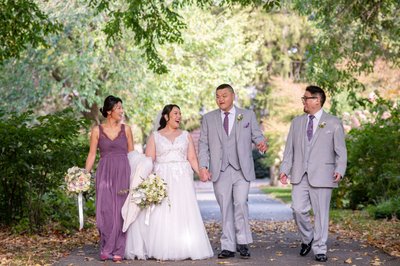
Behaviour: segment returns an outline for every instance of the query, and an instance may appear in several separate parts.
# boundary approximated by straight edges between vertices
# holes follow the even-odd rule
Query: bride
[[[124,212],[134,212],[138,215],[131,215],[131,219],[126,219],[127,239],[125,253],[126,259],[142,259],[153,258],[159,260],[179,260],[190,259],[194,260],[210,258],[214,255],[202,219],[195,194],[193,178],[193,170],[198,174],[198,163],[193,141],[188,132],[179,129],[181,117],[180,107],[171,103],[163,108],[158,130],[153,132],[148,141],[146,148],[146,156],[151,158],[154,163],[153,171],[167,182],[168,190],[168,198],[151,210],[150,216],[146,218],[147,210],[137,211],[137,205],[134,210],[128,206],[124,206],[123,213],[124,218],[130,215],[124,215]],[[149,161],[145,158],[136,163],[136,172],[132,185],[137,185],[139,172],[148,169]],[[135,205],[128,202],[126,205]]]

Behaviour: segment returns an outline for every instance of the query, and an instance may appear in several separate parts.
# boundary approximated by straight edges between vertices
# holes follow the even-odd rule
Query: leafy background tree
[[[177,0],[167,1],[102,0],[38,1],[2,1],[1,31],[0,44],[2,48],[0,58],[0,109],[4,123],[2,136],[15,118],[22,129],[26,123],[32,128],[48,128],[47,124],[34,124],[35,118],[54,114],[70,107],[77,121],[84,117],[96,124],[101,122],[98,109],[106,95],[113,94],[123,97],[128,123],[134,126],[135,143],[144,143],[157,113],[167,103],[176,103],[182,107],[186,129],[196,129],[203,113],[215,108],[214,88],[223,81],[233,84],[238,96],[237,101],[240,106],[253,108],[270,141],[270,151],[266,158],[258,158],[258,173],[266,172],[265,167],[271,167],[272,184],[277,184],[276,176],[290,120],[302,111],[300,99],[306,82],[318,84],[328,91],[331,101],[326,107],[346,120],[345,111],[353,119],[357,112],[375,111],[364,99],[374,90],[385,99],[393,98],[387,105],[391,118],[380,124],[370,121],[361,126],[351,125],[348,141],[350,156],[348,178],[335,195],[334,201],[337,207],[357,207],[381,202],[393,197],[397,190],[397,179],[391,179],[390,193],[369,201],[352,202],[357,189],[368,191],[373,187],[359,185],[369,178],[368,172],[358,170],[363,164],[356,163],[356,158],[365,153],[367,139],[395,132],[385,127],[398,118],[397,110],[400,87],[398,64],[399,34],[398,1],[372,1],[367,3],[350,1],[264,1],[252,0],[210,1],[206,0],[194,1]],[[61,195],[62,169],[45,160],[43,166],[51,169],[55,180],[43,179],[50,184],[50,190],[38,194],[34,199],[41,199],[55,209],[62,208]],[[389,153],[380,155],[384,161],[394,163],[384,168],[373,166],[384,188],[384,176],[398,176],[396,161],[384,160]],[[83,150],[88,136],[83,132],[91,127],[85,124],[79,136],[70,131]],[[65,158],[63,167],[84,163],[71,155]],[[7,163],[11,162],[8,147],[12,147],[10,139],[2,148]],[[48,218],[63,221],[68,220],[58,212],[48,213]],[[32,184],[43,176],[24,172]],[[398,139],[395,134],[383,139],[385,146]],[[31,187],[23,186],[21,195],[30,195]],[[14,220],[30,219],[26,211]],[[48,145],[38,138],[34,145]],[[28,19],[16,20],[17,14]],[[20,144],[26,146],[27,136]],[[33,114],[25,114],[26,110],[33,110]],[[49,132],[57,132],[57,128],[50,128]],[[16,181],[22,175],[15,172]],[[44,157],[46,150],[38,149]],[[6,182],[0,189],[7,190]],[[87,195],[89,205],[93,203]]]
[[[2,62],[6,59],[14,57],[19,57],[20,53],[25,50],[29,46],[38,47],[43,45],[47,46],[46,37],[52,34],[57,33],[61,26],[55,21],[51,21],[46,13],[42,11],[35,1],[27,0],[5,0],[0,2],[0,8],[1,12],[0,21],[1,26],[0,31],[0,62]]]
[[[293,8],[301,14],[307,16],[318,31],[314,43],[309,50],[307,76],[309,80],[326,88],[334,94],[344,91],[349,92],[348,97],[353,103],[357,104],[357,93],[365,89],[367,85],[358,80],[360,73],[368,74],[373,72],[377,60],[383,60],[393,67],[398,68],[400,61],[400,33],[399,2],[395,0],[381,1],[348,1],[344,0],[336,1],[306,1],[298,0],[293,2]],[[333,109],[337,102],[333,100]]]

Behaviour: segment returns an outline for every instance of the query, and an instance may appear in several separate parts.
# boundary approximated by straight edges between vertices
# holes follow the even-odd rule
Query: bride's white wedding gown
[[[146,214],[146,210],[142,210],[134,222],[128,227],[125,255],[126,259],[141,259],[154,258],[160,260],[178,260],[191,259],[195,260],[208,258],[213,256],[213,251],[208,238],[199,209],[195,193],[193,178],[193,171],[187,159],[188,147],[189,143],[187,131],[184,131],[172,142],[168,139],[157,132],[154,133],[154,137],[156,149],[156,159],[154,163],[153,171],[167,182],[168,190],[168,198],[154,208],[151,212],[148,225],[145,224]]]

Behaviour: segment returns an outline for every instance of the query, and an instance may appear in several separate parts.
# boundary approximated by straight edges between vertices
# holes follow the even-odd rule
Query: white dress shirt
[[[318,127],[319,123],[320,120],[323,112],[323,111],[322,107],[318,112],[314,114],[313,125],[313,135],[314,135]],[[310,115],[308,115],[308,120],[306,124],[306,129],[307,131],[307,126],[309,122],[310,118],[309,119]]]
[[[229,121],[229,134],[231,133],[233,126],[235,120],[236,110],[235,106],[231,106],[233,107],[228,111],[229,113],[228,117]],[[222,111],[221,109],[221,113],[222,125],[225,117],[225,111]]]

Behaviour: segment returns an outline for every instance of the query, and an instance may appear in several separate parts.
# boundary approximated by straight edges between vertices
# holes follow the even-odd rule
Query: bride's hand
[[[201,168],[200,171],[200,180],[203,182],[207,182],[210,178],[210,174],[207,168]]]

